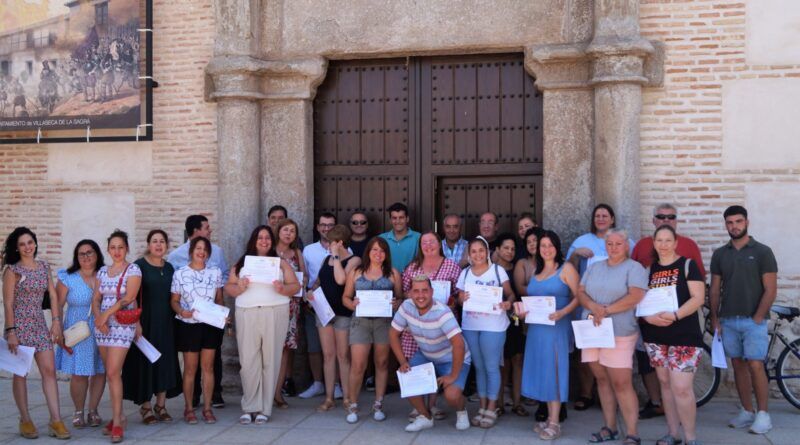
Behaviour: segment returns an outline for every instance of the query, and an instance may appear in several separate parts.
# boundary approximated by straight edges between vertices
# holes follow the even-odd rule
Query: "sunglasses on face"
[[[659,220],[675,220],[677,217],[677,215],[671,214],[667,215],[659,214],[660,215],[655,215],[655,218]]]
[[[365,220],[354,220],[350,222],[352,226],[353,225],[357,225],[355,226],[362,225],[366,225],[368,222]]]

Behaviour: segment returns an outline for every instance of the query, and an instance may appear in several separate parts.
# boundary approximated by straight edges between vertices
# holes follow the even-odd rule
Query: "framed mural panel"
[[[0,5],[0,144],[94,141],[152,140],[152,89],[158,84],[152,80],[152,0],[1,0]]]

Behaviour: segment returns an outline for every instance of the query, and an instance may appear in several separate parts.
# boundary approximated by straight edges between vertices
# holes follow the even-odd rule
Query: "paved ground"
[[[447,444],[457,440],[459,445],[486,444],[507,445],[541,443],[532,431],[533,420],[509,414],[502,417],[494,429],[471,428],[463,433],[454,429],[454,414],[450,411],[447,419],[436,423],[433,429],[414,434],[403,432],[409,405],[395,393],[387,397],[387,420],[378,423],[366,415],[355,425],[346,424],[342,408],[326,413],[316,413],[314,409],[321,400],[288,399],[292,407],[286,410],[275,409],[269,424],[262,426],[241,426],[236,423],[239,413],[237,396],[227,395],[228,407],[215,411],[219,421],[216,425],[188,425],[179,420],[171,424],[142,425],[134,405],[126,401],[125,408],[128,418],[125,443],[192,444],[196,443],[233,444],[283,444],[300,445],[349,444],[368,445]],[[725,426],[725,420],[735,414],[737,409],[733,400],[720,399],[713,401],[699,410],[699,435],[705,444],[760,444],[787,445],[800,443],[800,411],[781,400],[773,404],[772,411],[774,430],[765,436],[752,435],[743,430],[733,430]],[[17,433],[18,418],[11,392],[11,380],[0,377],[0,444],[31,444],[35,442],[20,438]],[[564,436],[555,444],[585,444],[589,434],[601,425],[601,414],[597,408],[584,412],[569,411],[569,417],[563,425]],[[46,433],[47,411],[38,381],[32,379],[29,383],[32,416],[40,431]],[[652,444],[664,431],[664,418],[641,421],[640,431],[645,443]],[[73,431],[72,444],[109,443],[97,427]],[[61,407],[65,422],[69,422],[73,409],[69,399],[67,382],[60,382]],[[168,401],[167,408],[178,419],[182,411],[182,397]],[[109,416],[107,395],[99,411],[105,417]],[[363,393],[361,405],[371,406],[371,394]],[[34,443],[56,443],[53,439],[42,437]],[[469,410],[474,413],[474,403]]]

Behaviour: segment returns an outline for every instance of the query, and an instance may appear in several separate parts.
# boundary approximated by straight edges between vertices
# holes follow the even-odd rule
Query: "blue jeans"
[[[501,384],[500,365],[502,361],[506,332],[474,331],[464,330],[463,335],[469,348],[472,363],[475,369],[477,389],[479,397],[488,399],[496,402]]]
[[[733,358],[742,358],[753,361],[764,361],[767,355],[769,342],[768,327],[768,319],[763,320],[761,324],[756,324],[751,317],[729,317],[721,319],[720,323],[722,328],[722,340],[723,346],[726,356]]]

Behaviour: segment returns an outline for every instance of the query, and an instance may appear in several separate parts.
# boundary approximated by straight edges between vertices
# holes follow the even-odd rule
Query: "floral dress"
[[[44,261],[36,260],[37,268],[32,270],[19,265],[19,263],[8,266],[12,271],[19,276],[14,292],[14,301],[13,308],[16,328],[15,332],[20,344],[25,346],[34,347],[36,352],[53,350],[53,346],[42,308],[43,295],[48,289],[49,273],[49,265]],[[51,298],[55,298],[54,294]]]
[[[104,368],[93,333],[90,331],[90,336],[72,347],[72,354],[59,347],[56,352],[55,360],[56,368],[60,372],[73,375],[88,376],[105,373]],[[58,280],[68,289],[67,297],[67,308],[64,318],[64,325],[65,330],[80,321],[86,321],[90,327],[94,327],[94,318],[90,311],[93,293],[93,289],[87,284],[78,272],[68,274],[66,270],[61,269],[57,273]]]
[[[289,314],[289,323],[284,347],[290,349],[298,349],[298,337],[297,324],[301,308],[300,303],[300,298],[291,297],[290,301]],[[293,257],[286,260],[295,272],[300,272],[299,265],[296,253]]]
[[[98,346],[128,348],[132,342],[135,334],[135,324],[125,325],[118,322],[114,316],[110,316],[107,323],[109,328],[107,335],[94,328],[94,334]],[[97,277],[99,283],[99,289],[102,296],[100,311],[102,313],[115,304],[117,300],[117,286],[120,280],[120,274],[113,277],[108,275],[108,266],[103,266],[98,272]],[[127,289],[127,282],[130,277],[141,277],[141,269],[134,263],[130,263],[122,280],[122,284],[119,291],[120,298],[125,296]],[[125,308],[130,309],[135,308],[135,302]]]

